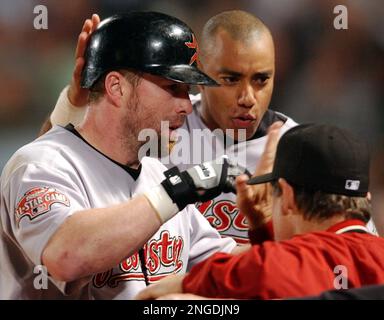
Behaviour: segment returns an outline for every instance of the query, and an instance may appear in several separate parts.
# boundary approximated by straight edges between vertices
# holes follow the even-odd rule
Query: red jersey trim
[[[354,230],[361,230],[370,233],[366,226],[366,225],[363,221],[356,219],[349,219],[351,220],[346,220],[336,224],[332,226],[325,231],[330,232],[332,232],[338,234]]]

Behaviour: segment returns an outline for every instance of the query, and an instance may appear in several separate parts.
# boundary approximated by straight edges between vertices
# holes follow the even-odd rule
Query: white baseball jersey
[[[69,125],[65,128],[56,126],[46,134],[18,150],[4,168],[1,179],[1,190],[0,229],[1,233],[0,252],[0,299],[78,299],[130,299],[145,287],[145,274],[148,282],[154,282],[169,274],[186,272],[192,266],[217,251],[230,251],[235,247],[235,243],[231,238],[223,239],[193,206],[189,206],[162,226],[144,246],[141,255],[136,253],[113,268],[102,273],[91,276],[85,286],[72,295],[66,295],[67,284],[56,280],[50,277],[46,288],[39,286],[38,276],[41,281],[41,274],[36,266],[42,265],[41,258],[42,252],[50,238],[65,220],[77,211],[92,208],[102,208],[120,203],[157,185],[164,179],[163,172],[166,168],[157,159],[143,158],[140,170],[132,170],[111,160],[88,144]],[[145,263],[140,259],[144,256]]]
[[[184,170],[192,165],[215,159],[224,154],[253,173],[259,161],[267,140],[267,129],[274,122],[283,120],[284,124],[280,131],[281,135],[291,128],[297,125],[293,120],[280,113],[268,110],[262,120],[257,131],[253,137],[247,141],[239,143],[232,142],[227,138],[223,139],[223,135],[220,135],[221,131],[213,132],[205,125],[200,116],[201,102],[200,94],[195,96],[190,96],[193,106],[193,112],[187,116],[187,120],[181,129],[179,139],[170,156],[160,159],[168,168],[176,164],[180,170]],[[248,243],[248,226],[244,215],[240,212],[236,205],[236,195],[232,193],[222,193],[221,195],[210,201],[197,205],[200,211],[206,218],[219,232],[223,237],[231,237],[239,243]]]

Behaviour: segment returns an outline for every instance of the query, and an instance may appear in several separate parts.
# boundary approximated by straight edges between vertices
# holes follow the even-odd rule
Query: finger
[[[275,122],[271,125],[269,126],[268,131],[269,133],[271,130],[275,130],[275,129],[279,130],[284,124],[285,123],[281,121],[277,121]]]
[[[282,122],[277,122],[272,124],[268,131],[267,141],[259,162],[256,168],[254,176],[256,176],[268,173],[272,171],[274,161],[277,147],[280,135],[280,129],[282,125]]]
[[[243,174],[244,175],[238,175],[240,176],[236,177],[236,189],[239,195],[240,194],[241,194],[247,190],[247,182],[249,179],[247,175]]]
[[[84,55],[85,50],[87,42],[88,37],[88,33],[84,32],[81,32],[79,35],[76,49],[75,54],[75,58],[83,57]]]
[[[82,32],[86,32],[87,33],[91,32],[92,28],[92,20],[90,19],[86,19],[84,23],[84,25],[82,31]]]
[[[99,24],[100,22],[100,18],[97,14],[93,14],[92,17],[92,25],[91,32],[94,32]]]
[[[252,206],[253,202],[252,187],[246,184],[249,179],[247,175],[241,175],[236,178],[236,189],[237,193],[236,202],[239,209],[246,212],[248,211],[250,206]]]
[[[95,30],[100,22],[100,18],[97,14],[93,14],[92,16],[92,20],[88,19],[84,22],[83,28],[78,38],[78,41],[76,49],[75,56],[76,58],[85,56],[84,55],[84,54],[87,42],[91,33]]]
[[[81,32],[82,32],[86,31],[87,25],[87,20],[85,20],[83,24]]]
[[[265,149],[267,152],[274,151],[275,151],[279,138],[280,132],[281,126],[282,128],[283,122],[278,121],[280,122],[276,122],[271,125],[268,130],[268,137]]]
[[[263,201],[267,201],[269,200],[270,190],[271,186],[270,183],[260,184],[260,200]]]
[[[88,19],[86,19],[83,25],[82,30],[79,35],[78,38],[78,40],[75,52],[75,59],[80,56],[80,50],[81,42],[84,37],[84,35],[88,34],[91,26],[90,25],[91,21]]]
[[[76,82],[80,82],[81,76],[85,61],[83,57],[80,57],[76,59],[75,66],[73,73],[73,77]]]

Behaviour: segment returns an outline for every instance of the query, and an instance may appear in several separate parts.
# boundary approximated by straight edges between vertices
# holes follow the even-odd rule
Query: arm
[[[78,211],[66,219],[58,230],[52,235],[43,252],[42,259],[49,271],[55,278],[68,282],[95,273],[107,270],[135,252],[157,231],[160,226],[188,205],[206,197],[213,197],[222,192],[227,187],[227,179],[233,178],[229,173],[232,166],[225,162],[219,163],[215,161],[210,163],[204,177],[199,176],[199,172],[205,164],[193,167],[183,172],[171,169],[165,172],[166,179],[159,185],[152,188],[142,196],[138,196],[122,204],[106,208],[83,210]],[[60,184],[66,184],[63,180]]]
[[[84,115],[88,97],[88,90],[80,87],[82,69],[85,63],[84,54],[87,42],[91,34],[97,27],[100,22],[100,18],[97,14],[93,14],[91,19],[86,19],[81,32],[79,35],[75,55],[75,65],[69,87],[66,87],[62,92],[51,115],[45,121],[40,129],[39,136],[45,133],[51,128],[53,124],[65,125],[71,122],[78,123]]]
[[[125,203],[107,208],[83,210],[69,216],[51,238],[45,248],[42,255],[42,261],[54,278],[68,282],[78,279],[91,274],[104,271],[118,264],[124,257],[128,257],[139,249],[158,229],[162,224],[155,211],[145,196],[138,196]]]
[[[253,246],[251,250],[239,255],[233,255],[225,253],[216,253],[211,257],[193,267],[190,273],[182,275],[171,275],[152,285],[141,291],[135,298],[141,300],[149,300],[172,294],[185,293],[189,293],[204,297],[221,298],[263,298],[266,290],[262,285],[268,282],[279,283],[279,279],[282,254],[278,256],[271,251],[265,253],[266,248],[259,246]],[[286,271],[286,266],[283,266],[283,270]]]
[[[254,238],[252,243],[258,243],[264,240],[271,240],[272,228],[271,220],[272,210],[272,205],[271,188],[270,184],[252,185],[247,185],[248,176],[242,175],[236,178],[237,201],[237,205],[240,210],[247,218],[249,226],[249,234]],[[282,123],[280,122],[276,122],[269,128],[267,141],[259,163],[254,174],[256,176],[268,173],[272,171],[277,146],[279,138],[279,133]],[[262,236],[256,236],[258,232]]]

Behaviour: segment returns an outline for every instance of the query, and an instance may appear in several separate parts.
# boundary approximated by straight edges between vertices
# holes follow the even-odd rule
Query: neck
[[[298,214],[297,216],[297,220],[298,221],[294,222],[295,228],[295,234],[302,234],[312,232],[320,231],[324,231],[328,229],[332,226],[336,224],[346,220],[345,216],[341,214],[332,217],[323,221],[313,220],[304,220],[302,214]]]
[[[134,168],[138,167],[140,163],[138,156],[139,144],[136,137],[131,136],[123,130],[121,123],[116,114],[111,110],[111,107],[100,105],[96,105],[89,108],[84,120],[76,129],[87,142],[95,148],[113,160],[124,165]]]

